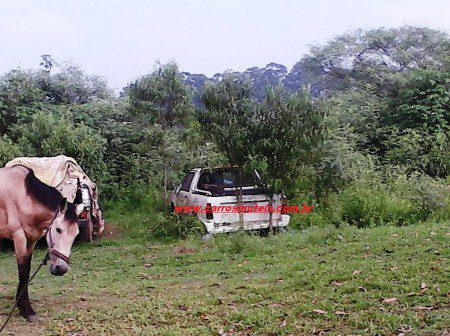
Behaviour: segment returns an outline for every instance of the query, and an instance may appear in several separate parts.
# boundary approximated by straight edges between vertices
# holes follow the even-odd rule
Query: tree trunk
[[[270,193],[269,206],[269,233],[272,234],[274,233],[273,224],[273,193]]]
[[[237,204],[239,211],[239,225],[240,231],[244,231],[245,224],[244,221],[244,216],[242,210],[243,201],[242,184],[242,171],[240,167],[238,170],[238,179],[237,198]]]
[[[163,181],[164,197],[164,207],[166,212],[167,212],[168,206],[168,177],[167,166],[165,158],[164,157],[163,165],[164,183]]]

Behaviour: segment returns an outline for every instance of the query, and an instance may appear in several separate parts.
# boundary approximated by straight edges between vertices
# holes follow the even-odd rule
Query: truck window
[[[194,177],[195,172],[190,172],[185,178],[183,182],[182,183],[180,190],[184,191],[189,192],[190,188],[190,186]]]
[[[233,188],[238,185],[237,180],[238,180],[237,173],[236,169],[224,169],[220,170],[216,170],[212,172],[202,172],[199,179],[198,184],[198,189],[203,190],[208,190],[207,186],[215,185],[217,186],[221,186],[225,188]],[[242,187],[251,187],[257,185],[254,176],[249,174],[245,174],[242,178]]]

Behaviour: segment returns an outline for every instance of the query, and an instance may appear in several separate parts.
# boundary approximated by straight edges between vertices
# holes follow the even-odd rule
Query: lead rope
[[[43,266],[46,265],[50,258],[50,254],[51,253],[47,252],[39,266],[34,273],[29,279],[25,286],[23,287],[12,308],[6,320],[0,329],[0,334],[2,333],[9,322],[18,303],[24,291],[25,290],[36,275]]]
[[[53,248],[54,244],[51,235],[51,227],[59,212],[60,211],[56,211],[56,212],[49,227],[48,227],[45,235],[49,234],[50,245],[50,251],[47,252],[44,257],[37,269],[29,279],[25,287],[23,287],[20,293],[17,297],[13,306],[6,320],[3,324],[0,329],[0,334],[2,333],[9,322],[18,303],[23,293],[25,288],[27,288],[30,283],[42,267],[45,266],[50,259],[50,254],[53,253],[58,257],[69,263],[69,258],[62,254],[57,251],[54,251]]]

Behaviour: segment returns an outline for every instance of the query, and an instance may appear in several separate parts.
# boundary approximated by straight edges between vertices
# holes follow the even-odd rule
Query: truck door
[[[178,205],[182,206],[187,205],[193,205],[189,203],[191,186],[193,179],[195,175],[195,172],[189,172],[186,176],[181,185],[180,190],[177,197]]]

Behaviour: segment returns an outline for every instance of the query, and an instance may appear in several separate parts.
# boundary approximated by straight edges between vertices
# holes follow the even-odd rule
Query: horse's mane
[[[27,194],[40,203],[48,209],[54,211],[56,211],[60,202],[62,198],[61,193],[57,189],[46,184],[39,180],[35,175],[33,170],[29,168],[24,167],[28,169],[28,173],[25,179],[25,185],[27,190]]]
[[[31,197],[48,209],[52,211],[56,211],[63,197],[59,191],[55,188],[48,185],[44,183],[36,177],[33,170],[29,168],[22,165],[16,165],[27,169],[28,173],[24,180],[27,193]],[[77,220],[76,209],[75,205],[71,203],[67,202],[67,209],[65,213],[65,219],[69,220],[73,222]]]

